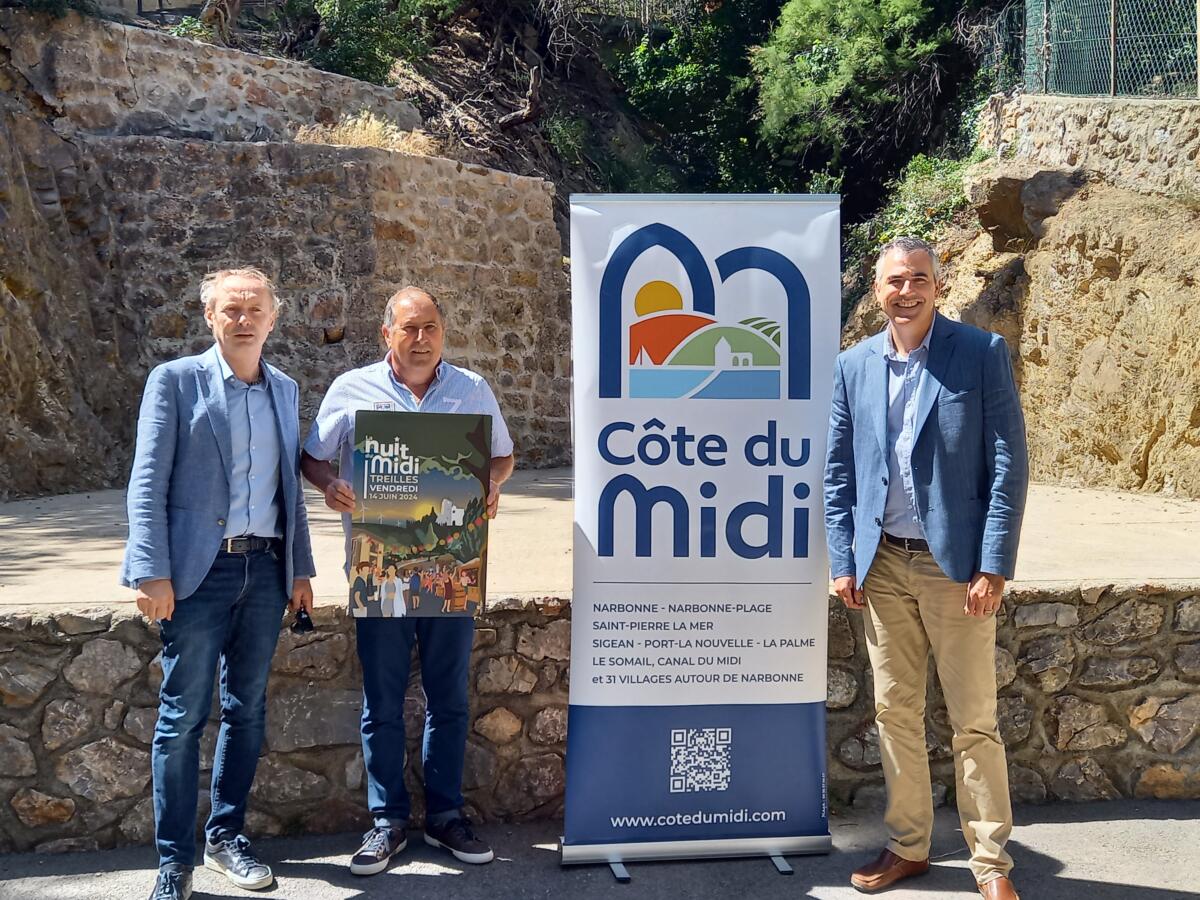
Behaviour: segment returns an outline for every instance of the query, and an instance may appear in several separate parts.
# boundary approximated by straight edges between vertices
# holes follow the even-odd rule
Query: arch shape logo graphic
[[[718,399],[811,399],[811,294],[801,271],[784,255],[768,248],[749,246],[729,250],[713,260],[721,286],[740,271],[757,270],[771,274],[784,288],[787,311],[782,323],[760,316],[739,315],[731,299],[718,303],[717,287],[705,258],[695,243],[679,230],[658,222],[637,229],[621,242],[606,265],[599,291],[599,397],[620,398],[627,370],[629,398]],[[691,310],[684,310],[683,295],[676,286],[664,281],[650,281],[638,290],[635,302],[636,319],[628,330],[628,353],[622,332],[622,296],[631,268],[643,253],[658,246],[679,260],[691,288]],[[786,394],[782,380],[786,372]]]

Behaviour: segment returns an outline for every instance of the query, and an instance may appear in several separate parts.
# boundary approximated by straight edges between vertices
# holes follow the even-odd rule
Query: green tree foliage
[[[726,0],[709,13],[700,13],[694,22],[679,24],[674,30],[649,32],[631,49],[617,53],[615,72],[628,89],[629,100],[638,111],[661,129],[663,153],[682,171],[688,187],[695,190],[749,191],[787,186],[791,173],[774,168],[753,122],[755,86],[750,67],[749,47],[766,39],[780,7],[780,0]]]
[[[386,84],[395,60],[399,58],[417,59],[428,51],[424,16],[431,11],[438,12],[447,3],[424,0],[315,0],[313,5],[320,18],[322,30],[321,38],[308,56],[309,61],[321,69],[378,84]]]
[[[807,172],[824,172],[856,188],[859,202],[851,198],[851,212],[868,212],[880,189],[915,153],[932,148],[958,104],[964,86],[970,87],[976,63],[954,40],[953,21],[968,4],[931,0],[788,0],[768,41],[753,56],[753,68],[759,84],[760,132],[780,159],[790,159]]]

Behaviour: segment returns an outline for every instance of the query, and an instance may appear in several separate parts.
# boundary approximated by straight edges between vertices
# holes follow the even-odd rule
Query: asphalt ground
[[[834,851],[829,855],[788,858],[795,874],[782,877],[766,858],[630,864],[631,882],[619,885],[606,866],[560,867],[557,847],[561,823],[483,826],[480,831],[496,848],[497,861],[485,866],[468,866],[423,843],[420,832],[409,832],[409,846],[386,873],[364,879],[348,874],[347,859],[358,843],[359,834],[261,840],[255,846],[278,876],[268,891],[248,892],[236,888],[217,873],[198,868],[195,878],[195,900],[260,896],[281,900],[356,900],[360,898],[403,898],[407,900],[520,900],[524,898],[568,898],[574,900],[672,900],[679,898],[755,900],[845,900],[862,897],[847,884],[850,871],[872,859],[884,841],[878,813],[855,812],[831,818]],[[1009,849],[1015,859],[1014,882],[1023,900],[1187,900],[1200,897],[1200,801],[1112,801],[1100,803],[1018,807]],[[56,855],[18,854],[0,857],[0,897],[4,900],[70,900],[148,897],[154,879],[155,855],[149,846],[117,850]],[[954,810],[940,809],[937,814],[931,872],[885,893],[889,900],[978,900]]]

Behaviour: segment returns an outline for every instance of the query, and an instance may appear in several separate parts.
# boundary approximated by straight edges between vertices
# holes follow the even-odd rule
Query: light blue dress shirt
[[[887,494],[883,520],[883,531],[896,537],[924,539],[925,534],[917,509],[911,462],[912,451],[915,443],[915,419],[926,366],[933,327],[932,323],[920,345],[902,359],[897,352],[889,329],[885,329],[886,349],[885,360],[888,367],[887,448],[888,476]]]
[[[230,484],[230,504],[225,537],[256,535],[264,537],[282,537],[278,498],[280,463],[280,446],[276,418],[265,377],[250,386],[236,376],[219,350],[217,356],[222,372],[232,445],[232,468]]]
[[[491,419],[491,454],[494,459],[512,455],[514,445],[494,393],[484,378],[472,371],[441,361],[424,396],[419,401],[411,390],[396,379],[390,364],[390,354],[381,361],[348,371],[337,377],[329,387],[303,446],[304,451],[316,459],[327,460],[338,459],[342,478],[352,477],[353,463],[355,415],[360,410],[427,412],[489,415]],[[348,513],[342,513],[346,550],[346,560],[350,560],[351,518]]]

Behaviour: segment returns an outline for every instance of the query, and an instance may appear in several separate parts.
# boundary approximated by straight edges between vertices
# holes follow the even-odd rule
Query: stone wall
[[[92,612],[50,617],[0,616],[0,852],[33,849],[44,852],[149,843],[153,833],[149,761],[161,675],[156,631],[135,615]],[[259,835],[353,831],[368,827],[360,736],[361,672],[353,646],[353,623],[341,610],[318,609],[315,632],[300,637],[284,630],[273,664],[268,703],[268,730],[251,799],[248,830]],[[537,608],[511,608],[489,613],[479,620],[472,662],[472,726],[467,748],[464,789],[472,815],[484,821],[561,817],[568,677],[569,607],[546,602]],[[416,660],[407,695],[408,773],[416,820],[423,818],[423,797],[419,783],[424,704]],[[201,818],[208,813],[207,783],[216,736],[215,719],[202,737]]]
[[[98,134],[153,134],[221,141],[289,140],[300,126],[314,123],[329,124],[366,109],[406,130],[421,127],[420,113],[399,91],[324,72],[297,61],[265,57],[71,13],[60,19],[0,8],[0,50],[6,51],[14,68],[60,120],[60,129],[76,128]]]
[[[1077,97],[1019,94],[1014,97],[994,95],[981,118],[981,145],[1004,157],[1056,169],[1082,169],[1097,173],[1110,183],[1138,192],[1195,197],[1200,191],[1200,100],[1189,100]]]
[[[408,156],[387,151],[300,144],[217,143],[146,137],[86,139],[87,154],[104,170],[121,258],[119,289],[132,314],[146,325],[140,344],[145,365],[210,346],[211,339],[200,314],[198,283],[205,272],[241,261],[258,265],[275,277],[286,305],[264,353],[301,384],[301,419],[311,420],[326,388],[339,372],[381,358],[379,330],[386,298],[405,283],[424,286],[442,301],[448,318],[447,359],[481,372],[493,386],[514,436],[521,465],[560,465],[569,457],[569,317],[549,183],[436,158]]]
[[[1162,586],[1114,587],[1099,585],[1070,590],[1013,589],[1001,611],[996,664],[1001,732],[1008,747],[1012,790],[1017,801],[1200,797],[1200,593]],[[151,835],[149,750],[159,678],[157,635],[135,615],[95,612],[49,616],[0,615],[0,850],[65,850],[149,842]],[[486,822],[562,817],[570,633],[569,606],[551,601],[490,611],[479,621],[472,663],[472,707],[465,784],[471,814]],[[353,625],[339,609],[318,609],[316,633],[282,635],[269,688],[268,734],[253,793],[248,828],[254,834],[351,831],[365,826],[363,765],[359,744],[360,672],[353,648]],[[861,617],[831,599],[828,692],[829,785],[834,806],[877,807],[884,797]],[[927,704],[928,743],[937,803],[953,802],[953,767],[945,706],[932,673]],[[419,741],[424,704],[415,675],[408,689],[409,781],[420,820]],[[216,726],[211,721],[202,741],[202,767],[210,769]]]

